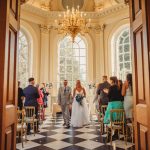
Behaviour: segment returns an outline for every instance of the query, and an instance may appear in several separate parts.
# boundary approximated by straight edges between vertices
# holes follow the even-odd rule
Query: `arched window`
[[[122,30],[114,40],[115,40],[114,42],[116,43],[114,49],[114,64],[112,65],[116,65],[114,67],[114,75],[118,76],[118,78],[124,81],[126,79],[126,75],[129,73],[132,73],[132,61],[131,52],[130,37],[130,33],[129,28],[126,28]]]
[[[21,83],[21,86],[24,87],[26,86],[28,82],[26,81],[28,81],[29,73],[29,46],[27,38],[23,32],[21,30],[19,33],[19,45],[18,60],[18,79]]]
[[[59,82],[63,82],[64,79],[67,79],[71,87],[74,87],[75,85],[76,80],[82,80],[80,81],[84,84],[86,83],[87,75],[87,50],[86,45],[83,39],[79,36],[76,37],[74,43],[72,42],[72,38],[69,36],[66,37],[60,41],[59,45],[58,54],[59,59],[58,65],[59,63],[58,74],[58,78]]]

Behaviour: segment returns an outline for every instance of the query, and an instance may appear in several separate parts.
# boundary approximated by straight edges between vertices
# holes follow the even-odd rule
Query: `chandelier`
[[[67,5],[67,9],[66,12],[63,13],[63,17],[60,13],[59,18],[59,20],[55,20],[55,27],[57,30],[59,34],[64,34],[64,36],[69,35],[72,37],[72,41],[74,42],[75,38],[77,35],[78,34],[84,35],[89,32],[91,19],[90,18],[87,22],[87,19],[84,17],[86,17],[86,13],[80,12],[79,7],[79,5],[76,10],[73,6],[71,10],[70,10]]]

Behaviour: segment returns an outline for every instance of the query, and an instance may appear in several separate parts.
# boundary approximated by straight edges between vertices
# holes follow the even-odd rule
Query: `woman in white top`
[[[71,118],[71,125],[74,127],[83,127],[85,125],[89,124],[89,113],[87,104],[86,99],[86,94],[85,90],[81,85],[81,84],[80,80],[77,80],[76,84],[76,88],[74,88],[73,95],[72,113]],[[81,97],[82,100],[79,102],[77,97]]]
[[[127,121],[127,122],[131,122],[132,117],[133,119],[133,113],[132,115],[133,111],[133,99],[132,84],[132,74],[128,74],[126,78],[126,80],[122,88],[122,96],[124,96],[124,108]]]

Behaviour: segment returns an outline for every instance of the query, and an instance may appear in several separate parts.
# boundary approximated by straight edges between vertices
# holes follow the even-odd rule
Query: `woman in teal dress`
[[[110,111],[113,109],[123,109],[122,95],[121,94],[119,90],[117,77],[110,77],[110,79],[111,87],[108,89],[104,89],[104,92],[108,93],[109,102],[108,105],[107,109],[105,113],[104,122],[105,124],[109,124],[110,122]]]

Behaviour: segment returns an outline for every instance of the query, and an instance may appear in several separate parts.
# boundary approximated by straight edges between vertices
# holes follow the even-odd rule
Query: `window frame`
[[[67,36],[60,40],[58,46],[58,66],[57,77],[57,81],[62,84],[63,80],[60,79],[60,77],[62,74],[66,77],[64,79],[67,79],[69,83],[69,84],[72,88],[75,84],[76,78],[75,80],[74,76],[78,76],[81,78],[78,78],[84,85],[87,80],[87,74],[88,70],[87,63],[88,52],[87,51],[87,45],[84,39],[79,35],[75,38],[75,43],[72,43],[72,38],[69,36]],[[62,43],[65,42],[65,38],[66,40],[68,37],[68,41],[66,42],[70,43],[71,42],[72,55],[70,56],[61,56],[60,54],[61,49],[67,49],[67,46],[61,47],[61,45],[66,45]],[[72,73],[67,73],[66,66],[70,66],[66,64],[66,57],[67,58],[73,59],[72,60],[72,64],[70,65],[72,68]],[[77,58],[78,60],[78,64],[79,62],[78,66],[79,70],[78,68],[79,73],[78,74],[74,74],[75,71],[74,71],[73,67],[75,66],[73,62],[75,60],[72,58]],[[64,66],[65,70],[65,73],[61,73],[60,70],[60,66]],[[60,64],[60,58],[64,58],[65,62],[64,62],[65,64],[63,65]],[[73,55],[73,51],[76,49],[78,49],[78,52],[79,50],[78,56],[74,54]],[[85,71],[83,74],[81,71],[81,67],[79,66],[85,66],[84,69],[85,67]],[[68,74],[69,75],[73,76],[72,77],[70,82],[67,78],[66,78]],[[82,80],[81,77],[82,74],[86,75],[85,76],[85,80]],[[86,59],[85,60],[85,62],[83,63],[79,60],[82,58]],[[75,48],[73,46],[75,44],[79,46]],[[82,51],[83,49],[85,54],[83,55],[81,51]],[[84,46],[82,45],[81,44],[80,46],[81,42],[83,42]]]

